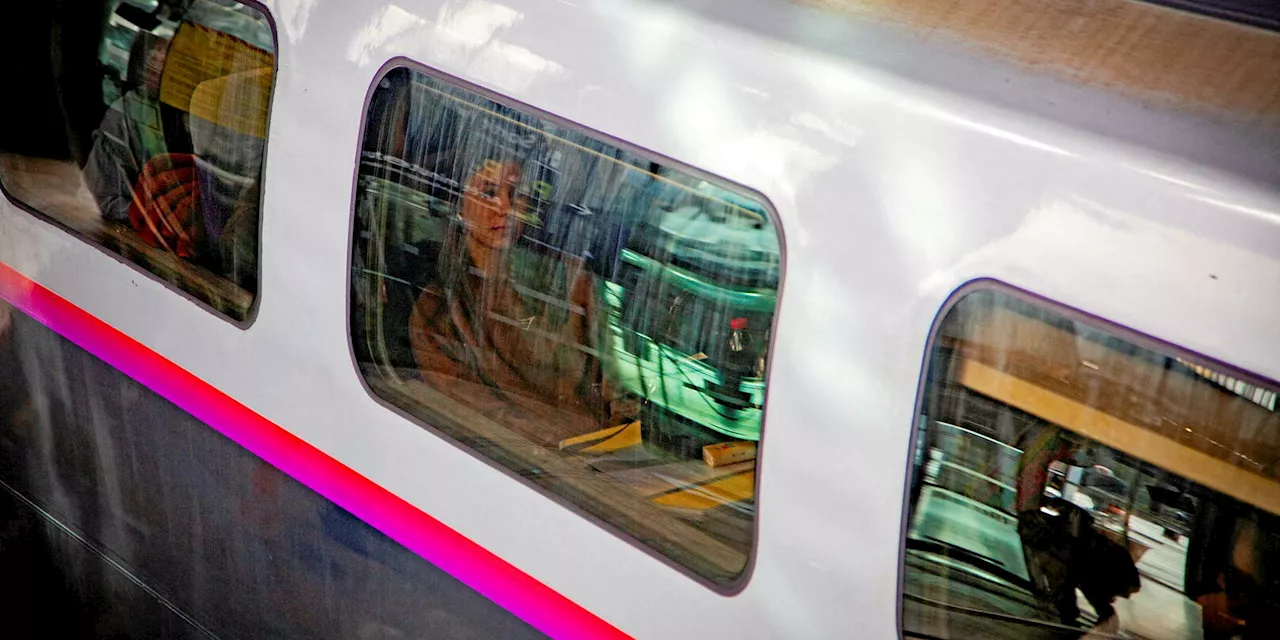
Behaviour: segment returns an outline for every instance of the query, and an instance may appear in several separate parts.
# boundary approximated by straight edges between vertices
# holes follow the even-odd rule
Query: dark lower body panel
[[[0,335],[0,578],[9,597],[0,597],[0,636],[16,638],[280,638],[382,640],[409,638],[527,638],[541,635],[511,614],[118,371],[14,309]],[[359,425],[352,425],[352,438],[360,437]]]

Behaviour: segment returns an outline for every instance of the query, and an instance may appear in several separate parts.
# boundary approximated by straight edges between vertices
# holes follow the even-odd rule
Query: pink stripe
[[[557,592],[412,505],[250,409],[140,343],[0,262],[0,296],[28,315],[164,397],[234,441],[400,543],[552,638],[625,638],[629,636]]]

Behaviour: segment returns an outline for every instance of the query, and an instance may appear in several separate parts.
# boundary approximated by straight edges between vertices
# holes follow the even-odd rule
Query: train
[[[0,549],[5,636],[111,638],[1142,638],[1148,640],[1280,637],[1280,127],[1280,12],[1253,0],[920,0],[557,0],[76,0],[8,6],[0,26],[5,94],[0,130]]]

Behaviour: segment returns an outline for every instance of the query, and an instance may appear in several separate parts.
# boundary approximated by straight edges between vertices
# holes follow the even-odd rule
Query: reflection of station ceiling
[[[1275,411],[1277,404],[1277,393],[1193,363],[1177,360],[1182,364],[1201,376],[1221,386],[1227,390],[1250,400],[1269,410]]]
[[[965,339],[955,340],[958,381],[968,388],[1240,500],[1274,512],[1280,512],[1280,415],[1211,379],[1172,360],[1148,353],[1125,353],[1009,310],[995,310],[982,322],[975,322]]]

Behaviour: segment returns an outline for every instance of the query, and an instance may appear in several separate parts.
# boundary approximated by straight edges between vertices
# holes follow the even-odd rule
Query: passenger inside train
[[[1162,354],[1009,295],[984,290],[961,299],[942,321],[927,382],[910,494],[903,591],[903,626],[906,637],[1227,639],[1280,636],[1280,578],[1271,571],[1280,557],[1280,419],[1274,393]]]
[[[271,27],[258,10],[229,0],[120,0],[113,3],[105,24],[88,24],[91,15],[82,16],[84,30],[96,29],[96,59],[80,61],[102,72],[61,90],[60,99],[72,101],[65,109],[97,118],[91,128],[57,131],[68,151],[57,151],[53,142],[29,150],[11,142],[0,149],[0,182],[14,198],[80,232],[239,321],[247,317],[257,286],[259,184],[274,63]]]
[[[626,532],[702,577],[725,585],[743,574],[753,534],[756,442],[760,439],[767,353],[780,265],[778,239],[766,211],[758,202],[697,177],[407,68],[388,72],[371,98],[361,159],[353,271],[352,328],[357,357],[375,394]]]
[[[436,269],[437,277],[419,296],[409,323],[415,361],[423,375],[439,386],[457,381],[487,386],[538,419],[523,435],[548,445],[594,430],[605,419],[606,398],[598,354],[604,333],[601,325],[599,289],[582,256],[551,257],[513,246],[523,227],[519,212],[528,207],[528,196],[518,193],[522,171],[521,160],[481,158],[465,183],[458,219],[450,222]]]

